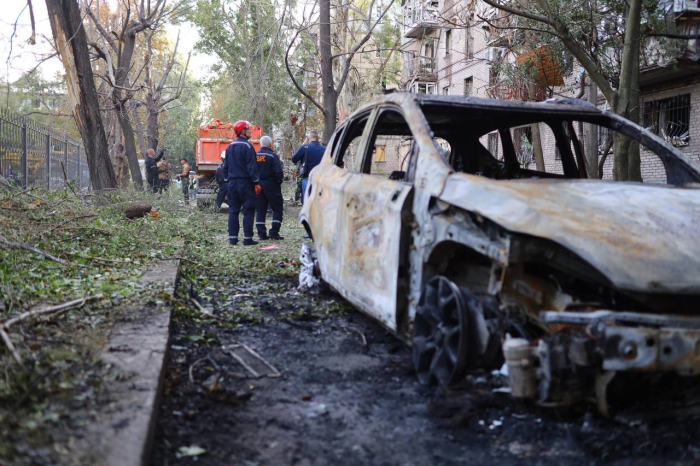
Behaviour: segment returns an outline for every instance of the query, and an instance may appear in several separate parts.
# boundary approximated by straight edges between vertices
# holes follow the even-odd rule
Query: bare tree
[[[158,146],[159,136],[159,116],[170,102],[179,99],[184,87],[184,78],[187,72],[188,67],[191,54],[188,55],[187,61],[181,72],[174,92],[169,95],[164,94],[168,78],[174,65],[179,43],[179,33],[172,53],[160,78],[157,83],[153,76],[154,72],[152,64],[153,51],[152,46],[152,39],[154,31],[146,31],[147,55],[145,61],[145,83],[146,95],[144,103],[147,111],[147,115],[146,119],[147,125],[146,131],[147,147],[155,150]]]
[[[68,93],[76,123],[79,129],[85,148],[92,185],[95,190],[115,189],[118,185],[109,157],[109,150],[100,111],[99,103],[92,72],[87,36],[83,26],[80,10],[76,0],[46,0],[55,46],[64,65]]]
[[[639,81],[640,29],[642,0],[629,0],[624,23],[624,41],[621,58],[621,63],[617,88],[613,86],[611,77],[604,72],[597,51],[600,50],[596,35],[598,25],[593,25],[587,34],[575,34],[570,26],[558,12],[554,4],[547,0],[535,0],[531,2],[513,3],[496,0],[482,0],[487,4],[507,13],[525,18],[535,24],[543,25],[545,29],[529,28],[529,30],[545,35],[557,37],[564,46],[586,71],[588,75],[609,103],[614,112],[638,123],[639,117]],[[620,180],[641,180],[641,170],[638,145],[632,146],[629,139],[616,134],[614,152],[614,177]],[[592,9],[593,5],[586,5]]]
[[[126,10],[119,32],[108,31],[102,23],[98,14],[88,7],[87,14],[103,40],[108,46],[110,50],[106,50],[97,41],[89,43],[106,65],[106,79],[111,88],[111,98],[114,109],[119,120],[124,137],[125,152],[128,160],[132,179],[138,188],[143,188],[143,182],[136,151],[134,130],[129,115],[129,107],[127,103],[140,88],[131,88],[131,82],[136,82],[142,71],[136,74],[137,78],[130,81],[129,76],[131,69],[138,34],[149,28],[153,28],[169,13],[174,9],[165,10],[166,0],[156,0],[153,4],[149,1],[140,0],[140,2],[124,2]],[[116,65],[113,61],[110,51],[116,55]]]
[[[328,139],[335,129],[337,122],[337,109],[338,97],[342,90],[350,72],[353,58],[360,52],[362,48],[371,38],[374,31],[392,6],[391,1],[382,6],[381,14],[377,16],[371,15],[377,4],[377,0],[370,0],[367,11],[357,8],[351,2],[338,4],[336,8],[340,17],[347,9],[352,10],[361,26],[361,31],[360,35],[350,34],[353,39],[352,44],[347,46],[347,50],[342,50],[334,55],[332,48],[331,21],[331,0],[319,0],[318,31],[318,39],[320,70],[323,100],[322,104],[308,93],[298,82],[289,64],[289,55],[297,38],[310,27],[310,23],[302,23],[298,28],[288,46],[285,56],[285,67],[296,88],[320,110],[324,117],[324,136]],[[344,29],[349,27],[350,20],[335,22],[336,26]],[[338,66],[339,74],[336,78],[334,71],[334,60],[339,60]]]

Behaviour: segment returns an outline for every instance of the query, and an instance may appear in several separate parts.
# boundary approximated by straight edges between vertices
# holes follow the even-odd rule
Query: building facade
[[[438,95],[454,95],[529,101],[542,101],[552,97],[566,97],[587,96],[587,89],[581,89],[582,70],[574,61],[565,75],[560,75],[559,67],[547,62],[553,60],[545,46],[516,55],[511,51],[521,49],[507,29],[512,18],[504,17],[500,11],[478,0],[404,0],[401,44],[403,64],[402,80],[404,91]],[[700,163],[700,41],[691,38],[681,48],[681,56],[669,64],[661,52],[654,55],[653,43],[651,57],[640,70],[641,103],[640,124],[654,132],[696,161]],[[532,131],[539,131],[546,172],[562,173],[552,131],[542,123],[538,128],[526,127],[513,129],[512,137],[519,149],[518,157],[526,168],[535,168]],[[680,33],[692,36],[700,32],[700,2],[696,0],[664,0],[666,11],[673,12]],[[541,68],[536,85],[502,77],[502,62],[518,63],[538,59]],[[655,155],[641,150],[642,179],[649,182],[665,182],[664,167]],[[498,132],[483,137],[482,144],[497,157],[501,156]],[[602,160],[610,135],[608,131],[596,129],[599,155]],[[608,156],[603,167],[603,178],[612,178],[612,156]],[[574,128],[580,141],[584,140],[588,125]],[[599,95],[596,104],[601,108],[609,108],[608,103]]]

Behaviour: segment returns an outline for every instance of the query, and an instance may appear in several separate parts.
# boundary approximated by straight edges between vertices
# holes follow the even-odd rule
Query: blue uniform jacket
[[[308,177],[312,169],[316,167],[321,161],[326,149],[327,148],[315,140],[306,145],[302,145],[297,151],[292,158],[292,163],[296,163],[303,161],[307,146],[308,147],[307,166],[304,177]]]
[[[228,177],[229,180],[239,179],[248,179],[255,183],[259,183],[259,177],[256,160],[256,153],[252,144],[244,137],[239,137],[229,145],[226,150],[225,163],[227,167]]]
[[[282,182],[284,178],[282,166],[278,155],[269,148],[263,146],[257,154],[257,163],[260,180],[269,180],[276,181],[280,183]]]

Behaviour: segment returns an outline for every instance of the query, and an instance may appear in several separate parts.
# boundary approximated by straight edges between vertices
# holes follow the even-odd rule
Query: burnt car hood
[[[455,173],[448,177],[440,199],[465,210],[482,215],[509,231],[550,240],[566,248],[597,269],[618,289],[646,293],[700,294],[700,190],[668,187],[664,185],[583,180],[517,180],[499,181],[477,176]]]

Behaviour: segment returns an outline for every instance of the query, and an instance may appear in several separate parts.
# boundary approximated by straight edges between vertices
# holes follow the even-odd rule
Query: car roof
[[[530,102],[511,100],[492,99],[468,96],[432,95],[407,92],[393,92],[377,99],[359,109],[358,112],[369,109],[384,103],[392,103],[402,107],[409,102],[414,102],[419,105],[458,106],[458,107],[488,109],[495,111],[506,111],[544,113],[555,113],[597,115],[603,116],[606,112],[600,110],[590,103],[577,99],[570,98],[550,99],[543,102]]]
[[[404,110],[412,110],[406,107],[418,105],[435,134],[459,127],[469,127],[482,134],[495,130],[502,126],[513,127],[534,123],[533,118],[541,117],[543,121],[556,122],[559,118],[572,119],[598,124],[621,131],[624,125],[628,132],[638,133],[641,142],[660,157],[666,166],[668,184],[700,183],[700,166],[688,156],[645,128],[609,111],[599,109],[589,103],[576,99],[553,98],[543,102],[530,102],[511,100],[490,99],[467,96],[432,95],[407,92],[392,92],[360,108],[338,126],[340,128],[360,115],[382,105],[395,105]],[[459,118],[455,118],[455,112],[459,113]]]

